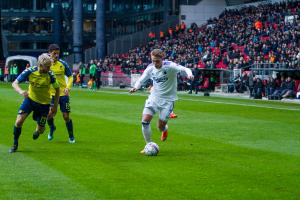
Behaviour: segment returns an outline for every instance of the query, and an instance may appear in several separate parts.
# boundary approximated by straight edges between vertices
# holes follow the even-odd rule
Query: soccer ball
[[[152,142],[148,143],[147,143],[144,149],[145,155],[150,156],[156,156],[159,152],[159,147],[156,143]]]

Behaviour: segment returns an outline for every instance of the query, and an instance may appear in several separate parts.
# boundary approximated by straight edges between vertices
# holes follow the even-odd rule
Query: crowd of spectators
[[[149,56],[150,51],[154,48],[160,48],[166,51],[168,59],[191,68],[195,62],[201,68],[229,68],[227,69],[257,67],[281,68],[300,69],[300,41],[299,18],[295,17],[300,11],[300,1],[269,4],[263,4],[256,7],[252,6],[246,7],[239,10],[225,10],[218,18],[210,19],[206,24],[199,27],[195,24],[188,28],[183,23],[164,32],[161,32],[157,37],[150,35],[152,40],[145,45],[129,50],[129,52],[124,54],[116,54],[106,58],[109,62],[121,65],[124,73],[137,72],[142,72],[150,61]],[[290,20],[286,20],[286,16],[291,16]]]
[[[272,4],[263,4],[256,6],[249,6],[239,9],[226,10],[217,18],[208,20],[206,24],[199,26],[195,23],[188,27],[182,22],[174,27],[170,27],[167,31],[162,31],[156,36],[154,32],[150,32],[148,36],[150,41],[145,45],[134,48],[123,54],[114,54],[102,60],[94,60],[84,66],[88,69],[93,62],[102,72],[115,70],[115,66],[121,66],[122,72],[126,74],[137,73],[142,73],[147,66],[151,61],[149,55],[152,49],[157,48],[163,49],[166,53],[167,59],[188,67],[193,68],[194,72],[196,68],[213,69],[238,69],[247,70],[255,68],[300,69],[300,29],[299,27],[300,1],[294,1],[292,2],[284,2]],[[241,92],[248,88],[252,97],[257,97],[256,93],[269,96],[276,91],[277,86],[273,89],[267,89],[267,85],[269,81],[262,80],[256,76],[252,76],[247,84],[239,84],[244,82],[235,82],[235,91]],[[214,75],[205,76],[199,72],[199,79],[193,82],[187,83],[178,76],[179,89],[188,89],[191,93],[194,88],[201,88],[213,90],[217,77]],[[277,85],[285,81],[276,81]],[[249,87],[249,82],[254,85]],[[286,95],[280,93],[282,97]],[[264,87],[257,87],[260,85]]]
[[[273,100],[279,100],[283,98],[292,98],[296,97],[297,91],[300,91],[300,80],[294,80],[290,74],[279,73],[275,76],[268,76],[268,80],[259,75],[255,75],[252,71],[245,71],[242,75],[238,75],[233,79],[234,86],[230,92],[234,92],[243,93],[249,90],[250,98],[259,99],[263,97]]]
[[[168,59],[185,66],[193,68],[194,73],[199,77],[195,82],[187,83],[178,76],[179,88],[183,87],[191,92],[193,88],[200,88],[213,90],[217,77],[211,75],[206,77],[197,70],[197,68],[211,69],[241,69],[246,70],[257,68],[300,69],[300,1],[294,1],[271,4],[263,4],[256,6],[249,6],[239,9],[225,10],[219,17],[208,20],[206,24],[199,26],[195,23],[188,28],[183,22],[165,31],[161,31],[157,37],[154,32],[149,33],[149,42],[145,45],[134,48],[123,54],[115,54],[106,57],[102,60],[92,60],[88,63],[84,64],[81,63],[78,72],[74,74],[75,78],[74,80],[82,84],[85,76],[96,83],[97,88],[101,86],[100,80],[102,72],[115,71],[115,66],[120,66],[123,73],[127,74],[136,73],[142,73],[147,66],[151,62],[150,55],[151,49],[158,48],[163,49],[166,53]],[[262,95],[270,96],[275,95],[283,97],[296,95],[291,90],[295,91],[291,83],[293,77],[287,76],[281,76],[283,80],[278,79],[266,81],[257,76],[247,75],[244,77],[236,77],[234,83],[236,92],[242,92],[248,89],[252,97],[256,98]],[[204,86],[207,81],[209,86]],[[274,87],[269,86],[275,83]],[[287,94],[286,87],[289,91]]]
[[[121,65],[122,71],[127,74],[134,73],[141,73],[151,61],[149,57],[150,51],[154,48],[159,48],[165,50],[168,59],[191,68],[196,68],[215,69],[219,68],[226,69],[238,69],[247,70],[255,68],[296,69],[300,69],[300,29],[299,27],[300,1],[295,1],[291,2],[284,2],[272,4],[262,4],[258,6],[251,6],[245,7],[239,10],[225,10],[218,18],[210,19],[206,24],[199,27],[196,23],[192,24],[188,29],[184,23],[171,27],[165,32],[160,32],[157,38],[154,33],[149,33],[150,41],[145,45],[130,50],[124,54],[115,54],[106,58],[107,62],[113,65]],[[263,80],[258,76],[248,77],[247,84],[240,84],[235,82],[234,86],[236,92],[250,91],[251,97],[256,98],[263,96],[279,96],[279,98],[294,96],[297,89],[291,76],[281,76],[283,80],[276,79],[276,85],[269,87],[275,81],[270,76],[270,80]],[[212,83],[216,81],[214,76],[206,76],[199,75],[199,79],[191,83],[187,83],[179,78],[179,89],[185,84],[184,88],[192,92],[192,88],[201,88],[213,90]],[[209,82],[207,87],[205,82]]]
[[[20,72],[19,73],[19,68],[17,64],[18,63],[13,63],[9,66],[1,67],[0,65],[0,81],[5,82],[3,81],[8,82],[12,82],[16,79]],[[28,66],[30,65],[26,66],[26,69]]]

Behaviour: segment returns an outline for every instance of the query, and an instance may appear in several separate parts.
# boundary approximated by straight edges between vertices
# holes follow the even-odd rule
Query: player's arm
[[[58,86],[59,87],[55,88],[54,104],[54,106],[53,106],[55,110],[53,111],[55,111],[54,114],[56,112],[59,100],[60,94],[60,90],[58,83],[56,83]]]
[[[16,92],[25,97],[28,97],[28,91],[22,89],[19,85],[19,83],[20,83],[26,80],[29,75],[31,74],[31,70],[29,69],[27,69],[23,71],[12,84],[12,86],[15,90]]]
[[[50,75],[50,82],[55,90],[54,102],[54,106],[52,108],[53,113],[56,113],[57,108],[59,100],[60,94],[60,87],[58,81],[56,79],[55,74],[54,76],[53,72],[50,71],[49,73]]]
[[[67,86],[64,91],[65,95],[67,95],[68,96],[73,83],[73,76],[70,76],[68,77]]]
[[[191,69],[188,68],[175,63],[173,63],[169,66],[171,66],[171,68],[175,70],[177,74],[179,72],[183,72],[185,73],[187,78],[191,80],[195,79],[194,78],[193,74],[192,73]]]
[[[73,84],[73,79],[72,72],[68,64],[65,62],[61,60],[60,60],[64,66],[65,68],[65,75],[68,77],[67,86],[64,90],[65,95],[68,96],[69,94],[69,92]]]
[[[12,86],[15,90],[16,92],[25,97],[28,97],[28,92],[27,91],[22,89],[19,85],[19,81],[16,79],[12,84]]]
[[[134,93],[135,92],[139,89],[140,89],[143,83],[150,78],[150,67],[147,67],[145,71],[144,71],[142,75],[135,84],[135,86],[129,90],[130,93]]]

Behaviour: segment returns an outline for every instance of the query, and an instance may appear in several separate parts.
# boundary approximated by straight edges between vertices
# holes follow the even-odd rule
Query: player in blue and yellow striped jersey
[[[70,117],[70,100],[69,93],[73,83],[73,79],[72,72],[67,63],[60,59],[59,60],[60,49],[58,45],[56,44],[50,44],[48,48],[48,52],[53,60],[53,63],[50,69],[55,75],[60,86],[60,97],[59,99],[60,109],[62,113],[63,117],[65,121],[69,136],[69,142],[71,143],[75,143],[75,139],[73,131],[73,125],[72,121]],[[49,141],[53,139],[53,134],[56,129],[56,128],[54,124],[54,116],[56,115],[56,111],[52,110],[52,107],[50,107],[50,111],[48,117],[48,124],[50,128],[50,131],[48,135],[48,139]],[[55,92],[53,88],[51,91],[51,95],[53,96]],[[67,76],[67,80],[66,82],[66,78]]]
[[[37,122],[37,126],[35,131],[33,134],[33,140],[37,139],[44,131],[51,100],[50,95],[50,86],[52,85],[55,90],[55,96],[54,105],[53,109],[56,110],[57,108],[59,96],[59,85],[56,80],[55,76],[50,70],[52,63],[52,59],[48,54],[44,53],[38,57],[38,66],[28,68],[22,72],[12,84],[13,88],[21,95],[25,97],[19,109],[14,128],[14,140],[13,145],[8,152],[12,153],[16,152],[18,148],[18,141],[21,134],[21,129],[24,122],[30,113],[33,112],[33,119]],[[18,84],[27,80],[29,80],[29,86],[28,91],[22,89]]]

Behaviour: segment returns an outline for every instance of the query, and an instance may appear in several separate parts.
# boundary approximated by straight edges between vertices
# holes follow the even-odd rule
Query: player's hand
[[[57,109],[58,108],[54,106],[50,106],[48,117],[51,118],[52,118],[56,115]]]
[[[51,114],[49,115],[53,115],[51,117],[55,116],[55,115],[57,111],[57,107],[55,106],[51,106],[50,108],[50,112]]]
[[[135,88],[131,88],[129,91],[129,93],[133,93],[137,91],[137,89]]]
[[[20,94],[26,98],[28,97],[28,92],[23,90],[22,91],[21,89]]]
[[[67,88],[64,89],[64,93],[66,96],[70,96],[69,95],[70,90]]]

